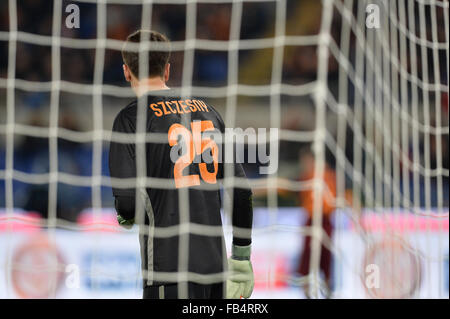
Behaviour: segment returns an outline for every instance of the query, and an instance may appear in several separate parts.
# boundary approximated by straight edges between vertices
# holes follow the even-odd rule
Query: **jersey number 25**
[[[187,147],[187,152],[186,152],[176,160],[174,167],[174,178],[176,188],[188,187],[193,186],[200,185],[200,177],[207,183],[214,184],[216,183],[216,177],[218,169],[218,147],[214,140],[207,138],[202,138],[202,132],[209,131],[213,131],[214,127],[212,121],[193,121],[191,124],[191,131],[182,125],[177,123],[170,126],[168,133],[168,137],[169,145],[172,146],[178,144],[179,136],[181,136]],[[212,150],[211,151],[214,167],[214,172],[208,172],[206,163],[198,163],[199,167],[200,176],[198,174],[183,175],[183,170],[192,163],[196,155],[200,155],[208,149]]]

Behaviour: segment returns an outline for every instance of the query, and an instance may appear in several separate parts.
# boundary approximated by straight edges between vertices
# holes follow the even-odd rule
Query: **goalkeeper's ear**
[[[123,71],[125,79],[127,82],[131,82],[132,80],[132,75],[130,70],[128,66],[124,63],[123,66]]]
[[[170,63],[167,63],[165,67],[164,74],[164,82],[167,82],[169,80],[170,74]]]

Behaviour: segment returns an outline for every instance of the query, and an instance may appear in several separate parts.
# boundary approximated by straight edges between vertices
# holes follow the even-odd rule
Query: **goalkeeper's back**
[[[136,170],[137,156],[142,156],[141,152],[137,155],[135,142],[127,143],[111,142],[109,164],[111,177],[121,180],[125,178],[150,177],[154,183],[143,189],[112,187],[119,223],[127,227],[139,222],[142,266],[144,277],[144,296],[151,297],[168,289],[173,292],[173,283],[178,281],[178,272],[189,272],[198,275],[208,275],[210,286],[189,282],[189,298],[222,298],[227,263],[220,212],[221,208],[220,181],[224,176],[223,151],[224,144],[212,137],[222,137],[225,132],[225,125],[219,113],[202,99],[175,96],[173,91],[166,86],[170,71],[169,52],[149,51],[147,77],[139,79],[139,53],[128,51],[127,44],[142,41],[141,35],[145,34],[148,40],[155,42],[169,42],[163,35],[152,31],[138,31],[128,37],[123,53],[125,78],[130,83],[138,98],[118,113],[113,125],[113,132],[128,133],[134,136],[130,141],[136,141],[135,136],[138,118],[145,117],[146,136],[159,138],[145,143],[145,159],[145,172]],[[252,213],[250,190],[233,188],[233,226],[251,231]],[[233,237],[233,243],[245,248],[233,250],[241,257],[249,258],[250,236],[241,231],[238,237]],[[241,164],[235,164],[234,176],[245,177]],[[144,205],[144,216],[134,216],[138,205]],[[145,105],[144,111],[138,112],[138,105]],[[190,224],[189,232],[183,229]],[[174,298],[179,296],[169,293]]]
[[[218,226],[216,236],[209,236],[198,234],[190,234],[187,270],[201,274],[221,273],[224,269],[224,250],[220,211],[221,203],[219,187],[207,190],[205,186],[216,186],[223,174],[223,165],[218,160],[222,148],[211,139],[202,137],[203,132],[224,132],[224,125],[220,116],[213,107],[199,99],[184,99],[166,96],[143,96],[148,104],[146,129],[148,133],[167,135],[167,143],[147,143],[145,148],[147,177],[158,178],[166,184],[164,188],[150,187],[138,194],[145,205],[145,220],[150,229],[179,226],[183,210],[187,214],[186,219],[191,223],[212,226]],[[163,238],[141,234],[141,250],[144,254],[143,259],[143,268],[149,272],[177,272],[179,268],[179,238],[178,233],[174,236]],[[110,152],[110,166],[111,176],[117,178],[136,178],[136,153],[134,144],[111,143]],[[113,131],[125,133],[136,133],[137,99],[123,109],[114,120]],[[135,189],[113,188],[114,197],[135,197]],[[188,202],[179,202],[181,188],[187,188]],[[148,285],[161,283],[156,274],[153,278],[145,278]],[[206,153],[213,160],[205,162]],[[242,169],[241,176],[245,176]]]

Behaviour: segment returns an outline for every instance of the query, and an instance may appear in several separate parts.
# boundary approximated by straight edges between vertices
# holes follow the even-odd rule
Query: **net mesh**
[[[112,57],[122,49],[124,38],[111,34],[117,12],[131,10],[137,29],[161,29],[171,21],[180,25],[183,35],[172,40],[174,78],[171,87],[178,95],[203,97],[217,103],[227,127],[238,127],[244,124],[277,129],[278,135],[268,135],[271,163],[279,163],[276,173],[249,179],[254,192],[264,192],[267,224],[253,230],[255,246],[262,237],[269,239],[264,271],[255,277],[266,291],[276,290],[279,280],[304,289],[310,296],[331,295],[338,297],[444,297],[447,292],[428,281],[444,282],[445,259],[448,255],[448,92],[449,40],[448,1],[428,0],[391,1],[385,0],[261,1],[197,1],[79,0],[74,2],[81,6],[81,18],[88,8],[94,22],[92,37],[75,36],[64,26],[66,1],[52,1],[49,33],[21,28],[21,1],[10,0],[2,4],[8,23],[0,33],[0,39],[7,63],[0,80],[5,102],[1,109],[0,133],[3,139],[0,165],[4,211],[0,216],[1,236],[5,249],[6,297],[13,297],[13,272],[22,267],[13,258],[15,223],[30,224],[46,230],[50,238],[57,238],[56,229],[68,229],[81,233],[99,227],[99,223],[81,225],[60,215],[59,195],[67,186],[90,189],[90,210],[97,219],[111,204],[110,187],[171,187],[168,181],[145,176],[144,142],[167,142],[167,135],[145,134],[146,106],[139,102],[137,132],[133,137],[111,131],[111,105],[123,105],[135,95],[129,88],[107,81]],[[139,232],[158,237],[180,236],[178,272],[142,274],[164,281],[179,282],[179,297],[187,297],[187,281],[210,283],[223,279],[226,273],[204,275],[188,272],[189,234],[221,235],[222,228],[190,223],[187,190],[180,189],[180,225],[162,229],[139,226]],[[291,272],[281,279],[277,273],[277,243],[286,232],[311,238],[309,275],[296,276]],[[137,179],[113,179],[104,171],[105,151],[110,141],[125,143],[131,139],[136,143]],[[280,223],[283,191],[299,192],[312,191],[310,225],[291,225]],[[15,164],[21,160],[16,149],[17,141],[26,136],[48,140],[48,166],[46,170],[22,170]],[[30,220],[17,215],[23,185],[48,185],[46,219]],[[92,145],[87,175],[63,168],[65,159],[60,141]],[[199,81],[197,54],[206,51],[225,56],[222,82]],[[24,94],[41,94],[48,96],[45,126],[23,121]],[[305,145],[313,151],[313,177],[300,180],[295,179],[297,154],[289,161],[284,155],[299,145]],[[24,51],[34,51],[48,49],[48,77],[22,76],[33,71],[31,64],[22,68]],[[254,38],[244,32],[254,4],[267,5],[270,13],[263,16],[269,30]],[[66,56],[86,50],[92,65],[90,81],[75,81],[68,77],[79,66],[68,62]],[[91,111],[76,111],[91,125],[90,129],[76,130],[60,124],[71,103],[91,105]],[[209,5],[224,11],[229,29],[226,36],[211,36],[205,14]],[[332,289],[322,275],[323,249],[331,250],[335,266],[348,275],[335,278]],[[379,265],[382,288],[373,290],[367,282],[367,265]],[[322,228],[329,206],[335,209],[334,232],[332,236]],[[233,177],[233,172],[226,170],[223,187],[228,188],[246,182]],[[293,128],[284,122],[297,114],[303,124]],[[345,221],[349,222],[356,239],[349,244]],[[224,203],[225,215],[229,216],[233,199],[227,197]],[[95,278],[104,274],[82,269],[84,277]],[[131,49],[141,53],[149,48],[145,41]],[[231,232],[229,218],[225,218],[225,230],[228,240]],[[138,224],[143,224],[145,211],[137,211]],[[142,58],[139,70],[147,70],[147,60]],[[101,243],[104,232],[96,232],[94,238]],[[54,296],[58,288],[56,281],[50,281]],[[329,170],[334,171],[332,182],[327,180]],[[356,250],[352,256],[346,253],[350,246]],[[66,269],[56,260],[55,269]],[[131,277],[139,281],[140,275],[132,272]],[[248,58],[242,56],[243,51],[250,52]],[[206,67],[215,68],[214,60]]]

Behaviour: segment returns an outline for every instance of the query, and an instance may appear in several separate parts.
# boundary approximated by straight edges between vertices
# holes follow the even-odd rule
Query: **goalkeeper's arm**
[[[251,235],[253,216],[252,197],[252,193],[250,189],[240,188],[233,188],[233,211],[232,215],[233,233],[232,254],[228,261],[230,275],[227,281],[227,299],[249,298],[252,294],[254,283],[254,279],[252,265],[250,260],[251,250]],[[237,175],[245,176],[241,164],[236,164],[237,170],[243,172]]]

